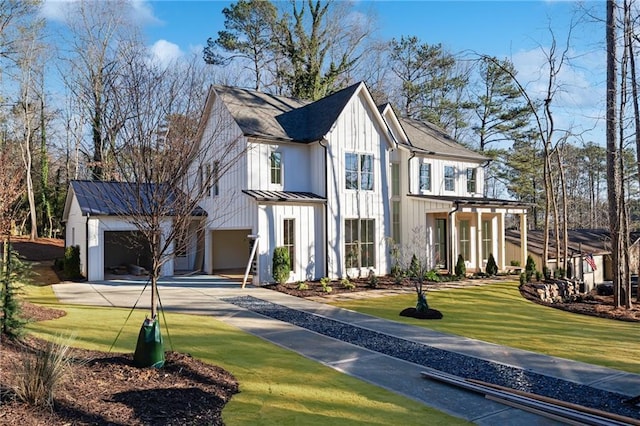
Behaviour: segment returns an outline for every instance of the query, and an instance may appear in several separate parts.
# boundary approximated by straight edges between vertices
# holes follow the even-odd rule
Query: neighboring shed
[[[571,261],[572,277],[582,279],[585,283],[585,290],[588,291],[598,284],[611,279],[610,239],[608,230],[599,229],[568,230],[569,243],[568,241],[569,257]],[[538,270],[542,270],[542,259],[544,243],[544,230],[529,230],[527,240],[528,254],[532,256]],[[506,230],[507,260],[519,259],[520,247],[520,230]],[[549,239],[548,258],[547,266],[553,271],[557,269],[555,237],[551,235]],[[596,269],[592,268],[587,261],[587,256],[592,256]]]
[[[144,206],[151,202],[143,195],[152,193],[151,185],[135,185],[123,182],[87,181],[71,181],[66,199],[63,220],[66,224],[65,246],[80,246],[81,272],[88,280],[103,280],[106,272],[125,265],[136,265],[146,269],[150,268],[151,257],[144,237],[130,219],[135,212],[131,212],[132,206],[139,206],[142,211],[148,211]],[[162,275],[173,275],[175,267],[174,258],[163,265]],[[195,209],[194,216],[207,215],[202,209]],[[167,217],[166,226],[171,226],[171,218]]]

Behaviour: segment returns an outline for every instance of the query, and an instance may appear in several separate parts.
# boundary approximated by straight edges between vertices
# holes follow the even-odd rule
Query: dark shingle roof
[[[178,190],[171,190],[165,187],[152,184],[138,184],[123,182],[103,181],[75,180],[70,182],[83,215],[103,215],[110,216],[117,215],[121,216],[147,214],[152,211],[150,206],[154,198],[161,194],[168,198],[167,206],[186,196]],[[195,216],[206,216],[206,211],[197,206],[191,213]]]
[[[258,201],[281,202],[318,202],[323,203],[327,200],[320,196],[310,192],[277,191],[251,190],[243,190],[242,192],[254,198]]]
[[[608,230],[602,229],[579,229],[575,230],[568,230],[568,248],[573,254],[588,253],[596,255],[610,253],[610,234]],[[542,255],[544,244],[544,230],[527,230],[527,247],[530,252],[538,255]],[[507,230],[505,233],[506,240],[520,246],[520,230]],[[555,236],[550,235],[549,242],[549,256],[554,258],[556,249],[555,242]]]
[[[401,124],[410,142],[411,147],[426,154],[450,156],[473,160],[484,161],[489,160],[489,158],[465,147],[456,141],[442,129],[430,123],[407,118],[400,118]]]
[[[358,83],[315,102],[311,102],[280,96],[272,95],[251,90],[225,86],[214,86],[214,90],[221,96],[227,108],[242,131],[246,135],[278,140],[287,140],[299,142],[309,142],[319,140],[329,131],[348,102],[362,83]]]

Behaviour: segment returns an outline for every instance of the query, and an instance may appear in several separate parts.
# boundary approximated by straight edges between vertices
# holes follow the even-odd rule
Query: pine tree
[[[21,316],[21,306],[19,298],[19,285],[28,281],[29,271],[28,266],[19,258],[18,253],[13,250],[10,243],[5,242],[3,245],[3,260],[1,268],[2,272],[2,285],[0,295],[0,302],[2,306],[2,315],[0,318],[0,334],[8,338],[13,339],[20,337],[23,333],[23,329],[26,322]]]

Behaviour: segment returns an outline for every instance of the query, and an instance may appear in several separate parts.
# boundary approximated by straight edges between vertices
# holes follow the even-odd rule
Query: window
[[[454,191],[455,189],[455,172],[454,167],[450,166],[445,166],[444,171],[444,189],[447,191]]]
[[[364,190],[373,190],[373,156],[369,154],[365,154],[345,153],[345,189]]]
[[[346,260],[345,264],[347,268],[366,267],[373,267],[375,263],[375,248],[374,244],[375,234],[375,220],[371,219],[347,219],[345,222],[345,252]]]
[[[214,196],[218,196],[219,194],[219,168],[220,162],[218,161],[214,161],[213,166],[212,187],[212,195]]]
[[[447,223],[446,219],[436,219],[436,232],[434,248],[435,254],[435,263],[437,267],[446,267],[448,255],[447,250]]]
[[[431,191],[431,164],[427,163],[420,163],[419,176],[419,189],[425,191]]]
[[[290,270],[294,272],[295,258],[295,233],[294,229],[295,219],[284,219],[283,226],[283,246],[287,248],[289,253],[290,265]]]
[[[391,205],[392,209],[392,216],[391,220],[392,230],[392,239],[396,244],[400,244],[401,229],[400,206],[400,201],[392,201]]]
[[[197,173],[198,185],[198,189],[202,194],[205,190],[204,185],[204,169],[202,165],[199,165],[198,171]]]
[[[282,184],[282,154],[279,152],[272,152],[270,156],[270,180],[272,184]]]
[[[486,260],[492,252],[492,228],[490,220],[483,220],[482,223],[482,255]]]
[[[391,195],[395,197],[396,196],[400,196],[400,167],[399,163],[391,163]]]
[[[470,260],[471,249],[470,232],[470,224],[469,220],[461,220],[459,223],[459,253],[463,258],[465,260]]]
[[[207,163],[205,166],[205,170],[206,170],[205,174],[206,190],[206,196],[211,196],[213,184],[212,173],[212,168],[211,164]]]
[[[476,191],[476,169],[474,168],[467,168],[466,172],[467,178],[467,192],[470,193],[475,193]]]

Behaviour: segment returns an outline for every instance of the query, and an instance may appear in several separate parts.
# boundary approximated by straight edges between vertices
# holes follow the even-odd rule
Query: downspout
[[[325,184],[324,193],[325,198],[324,209],[324,224],[323,222],[324,230],[324,246],[325,244],[324,251],[325,254],[324,259],[324,276],[329,276],[329,263],[328,256],[329,258],[328,242],[329,238],[328,223],[328,159],[328,148],[326,144],[327,140],[323,138],[318,141],[319,144],[324,150],[325,155],[324,156],[325,164],[323,168],[324,172],[324,186]]]
[[[455,201],[455,208],[448,213],[449,222],[449,226],[451,231],[451,235],[449,235],[450,242],[449,253],[449,273],[451,276],[454,272],[455,266],[455,262],[453,258],[454,256],[454,251],[453,231],[454,227],[453,218],[453,214],[458,211],[460,206],[458,201]]]
[[[412,192],[411,177],[411,160],[416,156],[415,151],[411,151],[411,154],[407,161],[408,167],[407,166],[408,178],[408,193],[410,194],[414,193]]]
[[[88,281],[89,269],[89,225],[90,213],[87,213],[86,221],[85,226],[85,271],[86,277],[85,277]]]

